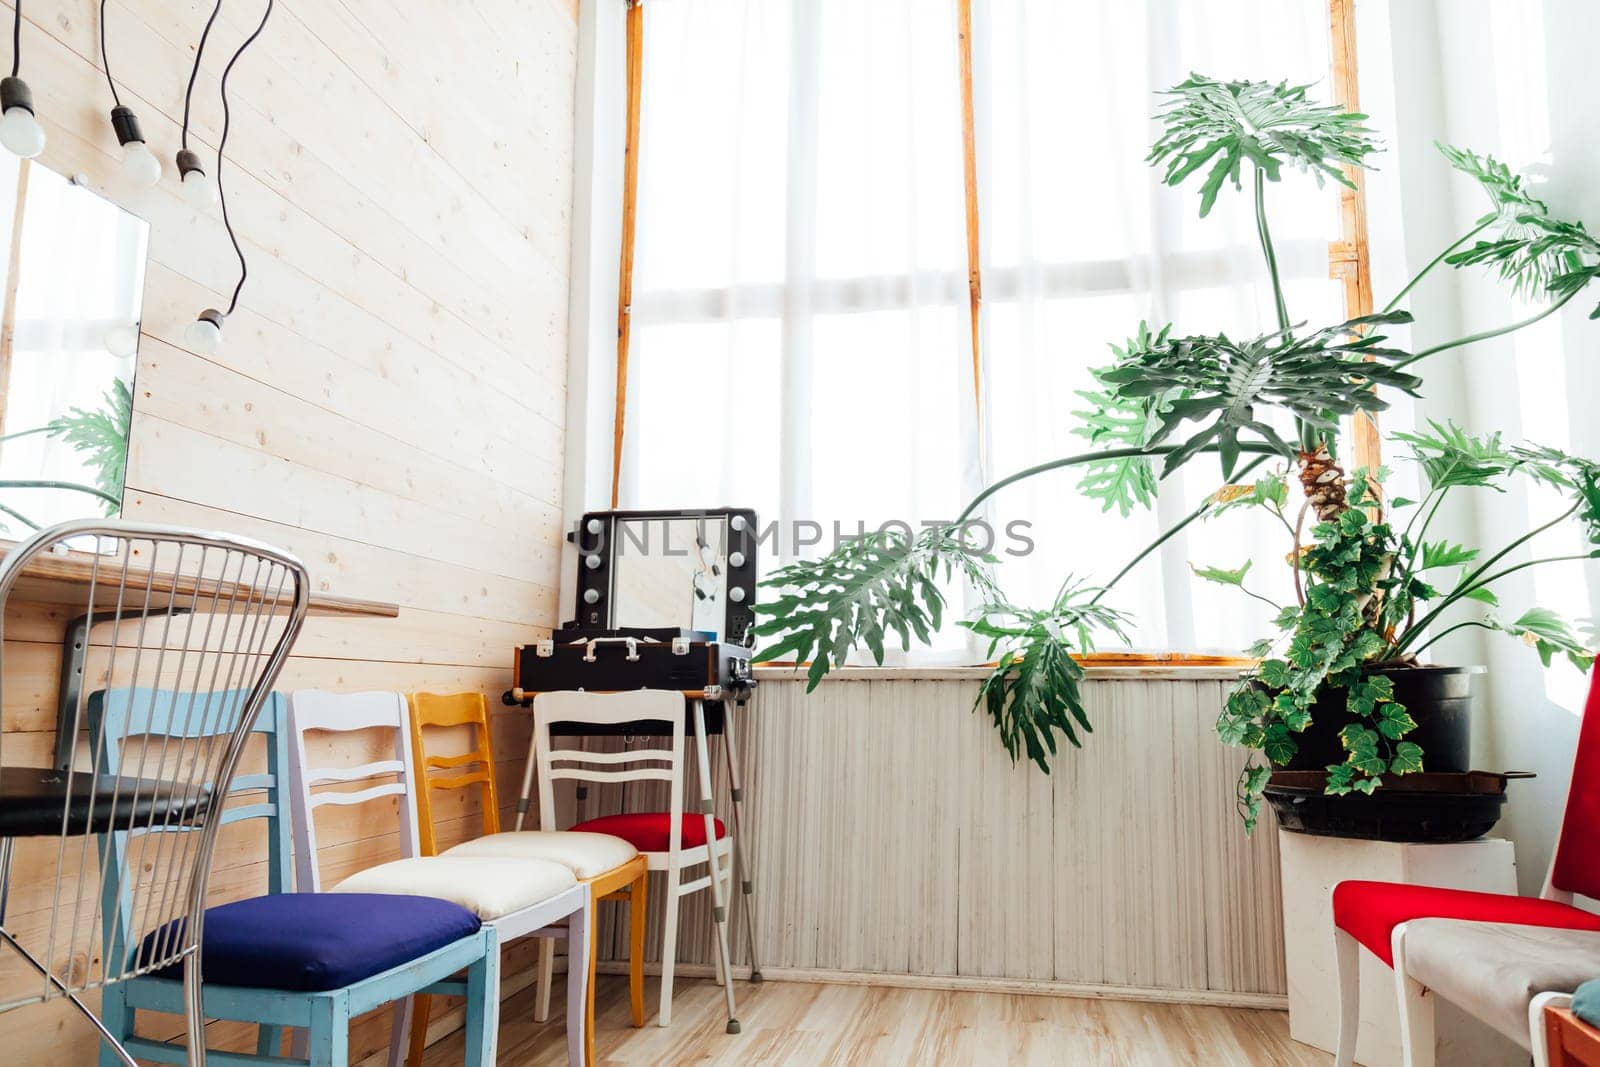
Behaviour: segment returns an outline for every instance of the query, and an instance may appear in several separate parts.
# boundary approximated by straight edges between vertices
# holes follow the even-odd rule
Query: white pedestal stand
[[[1279,835],[1291,1038],[1332,1053],[1337,1041],[1339,1003],[1332,937],[1331,888],[1342,880],[1357,879],[1432,885],[1487,892],[1516,893],[1517,889],[1513,843],[1493,837],[1455,844],[1409,844],[1313,836],[1280,830]],[[1363,948],[1361,955],[1361,1022],[1356,1059],[1367,1067],[1400,1067],[1396,992],[1392,971]],[[1528,1055],[1497,1032],[1436,997],[1437,1063],[1443,1067],[1525,1067]]]

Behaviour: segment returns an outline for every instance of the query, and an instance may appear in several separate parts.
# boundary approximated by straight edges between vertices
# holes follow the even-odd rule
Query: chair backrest
[[[669,782],[670,850],[676,852],[680,846],[683,809],[683,767],[685,755],[685,697],[678,690],[637,690],[612,693],[561,691],[539,693],[534,700],[534,754],[538,778],[540,826],[544,830],[556,830],[553,782],[563,780],[608,783],[657,780]],[[646,721],[666,721],[673,724],[667,747],[631,746],[621,752],[599,752],[573,748],[555,749],[551,731],[552,723],[565,722],[612,727]]]
[[[327,805],[354,806],[392,796],[397,798],[402,857],[419,856],[417,811],[412,772],[411,734],[404,698],[400,693],[379,691],[339,694],[316,690],[298,690],[288,696],[290,746],[288,751],[298,890],[305,892],[321,891],[314,809]],[[353,766],[313,764],[313,754],[320,756],[321,749],[307,743],[310,732],[337,734],[378,731],[380,759]],[[315,785],[355,783],[393,775],[393,779],[356,790],[311,792]]]
[[[1596,828],[1600,826],[1600,663],[1596,663],[1591,679],[1591,685],[1580,724],[1569,793],[1557,846],[1546,880],[1543,896],[1569,901],[1573,893],[1600,899],[1600,850],[1595,847]]]
[[[482,787],[483,834],[494,834],[501,831],[487,701],[483,693],[464,693],[445,695],[429,693],[408,693],[411,742],[422,855],[431,856],[438,853],[433,814],[432,791]],[[426,746],[428,728],[455,728],[470,727],[473,737],[473,747],[466,753],[449,756],[428,753]],[[442,769],[471,768],[455,775],[428,775],[429,768]]]
[[[242,704],[250,696],[245,690],[199,694],[143,688],[97,691],[88,698],[89,741],[102,750],[102,765],[108,774],[141,776],[143,767],[153,758],[159,766],[174,741],[220,737],[232,715],[213,711],[212,704]],[[251,732],[266,739],[264,773],[235,776],[228,795],[261,794],[256,802],[223,809],[220,819],[222,826],[260,818],[267,824],[268,893],[293,891],[290,818],[288,813],[287,736],[283,696],[272,692],[265,701]],[[112,876],[104,880],[101,902],[105,959],[118,972],[139,967],[138,954],[127,952],[130,932],[151,929],[147,916],[134,914],[134,881],[126,877],[130,837],[139,837],[142,827],[118,830],[101,838],[101,862]],[[123,766],[129,740],[143,738],[137,753]],[[193,827],[181,824],[169,828],[157,826],[151,832],[193,832]],[[151,941],[144,949],[154,951],[157,942]]]
[[[167,526],[111,520],[81,520],[43,530],[11,550],[0,564],[0,620],[28,615],[13,603],[46,604],[67,624],[56,711],[54,767],[24,750],[19,757],[0,750],[7,800],[4,813],[10,836],[50,838],[54,847],[30,851],[26,870],[11,872],[12,908],[45,914],[27,937],[8,943],[46,971],[34,995],[6,999],[0,1009],[81,991],[169,966],[193,953],[201,938],[212,857],[241,752],[301,628],[309,600],[307,570],[291,555],[249,539]],[[160,745],[145,745],[136,759],[88,734],[91,688],[165,693],[171,702],[127,705],[128,721],[168,732]],[[99,951],[94,944],[104,931],[102,907],[120,896],[121,873],[111,853],[137,838],[138,876],[129,878],[131,937],[150,934],[131,964],[123,953]],[[16,751],[14,727],[0,724],[0,746]],[[119,706],[113,699],[100,705],[109,718]],[[0,670],[0,687],[20,676]],[[19,704],[0,693],[0,708]],[[100,965],[62,964],[98,958]]]

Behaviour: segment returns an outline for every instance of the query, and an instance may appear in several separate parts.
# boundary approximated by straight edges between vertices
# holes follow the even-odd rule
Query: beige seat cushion
[[[489,857],[456,857],[436,856],[396,860],[359,872],[336,885],[332,892],[424,896],[451,901],[475,913],[481,920],[490,921],[543,902],[577,883],[569,867],[552,862]]]
[[[1529,1047],[1528,1005],[1540,992],[1572,992],[1579,984],[1600,976],[1600,932],[1595,932],[1446,919],[1420,919],[1408,923],[1404,943],[1407,972],[1436,993],[1489,1024],[1525,1048]]]
[[[567,866],[578,879],[592,879],[616,868],[638,855],[638,850],[625,840],[606,834],[566,831],[512,831],[489,835],[465,842],[447,850],[442,855],[452,857],[491,856],[552,861]]]

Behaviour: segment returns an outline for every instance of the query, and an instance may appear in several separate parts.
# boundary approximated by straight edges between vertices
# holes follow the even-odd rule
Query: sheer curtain
[[[1207,221],[1196,220],[1198,194],[1161,188],[1143,159],[1154,132],[1155,93],[1196,70],[1222,77],[1327,81],[1325,0],[974,1],[974,79],[983,244],[982,409],[977,413],[969,325],[956,0],[651,0],[647,3],[632,344],[621,488],[622,506],[750,505],[781,525],[781,557],[826,551],[835,536],[886,523],[949,520],[987,480],[1086,446],[1070,434],[1089,374],[1141,321],[1250,334],[1273,322],[1247,197],[1224,197]],[[1200,459],[1155,515],[1109,516],[1076,494],[1074,473],[1051,475],[998,496],[987,515],[997,531],[1025,520],[1035,549],[1000,568],[1009,592],[1023,603],[1048,601],[1067,572],[1103,582],[1156,530],[1217,486],[1215,461]],[[1139,647],[1236,651],[1258,635],[1260,617],[1236,591],[1197,586],[1185,559],[1237,567],[1261,522],[1222,518],[1145,563],[1113,599],[1136,615]],[[1328,241],[1336,234],[1336,196],[1296,173],[1272,192],[1275,231],[1295,318],[1337,319],[1340,291],[1327,279]],[[1286,588],[1285,544],[1256,553],[1264,591]],[[952,631],[934,654],[971,659],[973,651]]]
[[[1242,196],[1227,189],[1203,221],[1195,185],[1170,190],[1143,160],[1158,131],[1158,94],[1195,72],[1226,80],[1262,79],[1320,83],[1315,95],[1328,98],[1328,12],[1325,0],[1163,0],[1060,3],[1055,0],[976,0],[974,34],[981,214],[984,221],[984,370],[990,473],[997,476],[1091,447],[1073,432],[1092,368],[1112,361],[1109,343],[1122,344],[1143,321],[1184,334],[1225,332],[1238,339],[1276,328],[1271,294],[1258,250],[1248,175]],[[1192,577],[1188,562],[1234,568],[1253,558],[1250,586],[1282,603],[1293,600],[1284,531],[1258,514],[1233,513],[1190,528],[1132,573],[1107,600],[1136,616],[1131,635],[1137,648],[1236,652],[1266,632],[1271,607]],[[1000,569],[1009,594],[1023,602],[1047,601],[1067,573],[1102,583],[1156,534],[1199,504],[1222,480],[1216,459],[1203,456],[1163,484],[1157,510],[1124,517],[1080,496],[1071,469],[1034,479],[995,499],[1000,517],[1031,521],[1038,550]],[[1342,294],[1328,278],[1328,242],[1338,236],[1337,195],[1288,169],[1283,182],[1268,189],[1269,208],[1292,320],[1332,324],[1342,318]]]

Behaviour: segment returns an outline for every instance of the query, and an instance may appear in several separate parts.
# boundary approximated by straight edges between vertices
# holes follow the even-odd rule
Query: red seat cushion
[[[628,813],[602,817],[585,821],[572,826],[570,830],[607,834],[626,840],[641,852],[665,852],[669,851],[670,813],[664,812]],[[706,845],[704,816],[685,814],[682,818],[681,847],[687,849]],[[715,834],[719,840],[727,836],[722,820],[714,820]]]
[[[1399,924],[1418,918],[1444,918],[1592,931],[1600,931],[1600,915],[1547,899],[1467,891],[1430,886],[1368,881],[1345,881],[1336,886],[1333,895],[1334,923],[1355,938],[1392,968],[1392,930]]]

